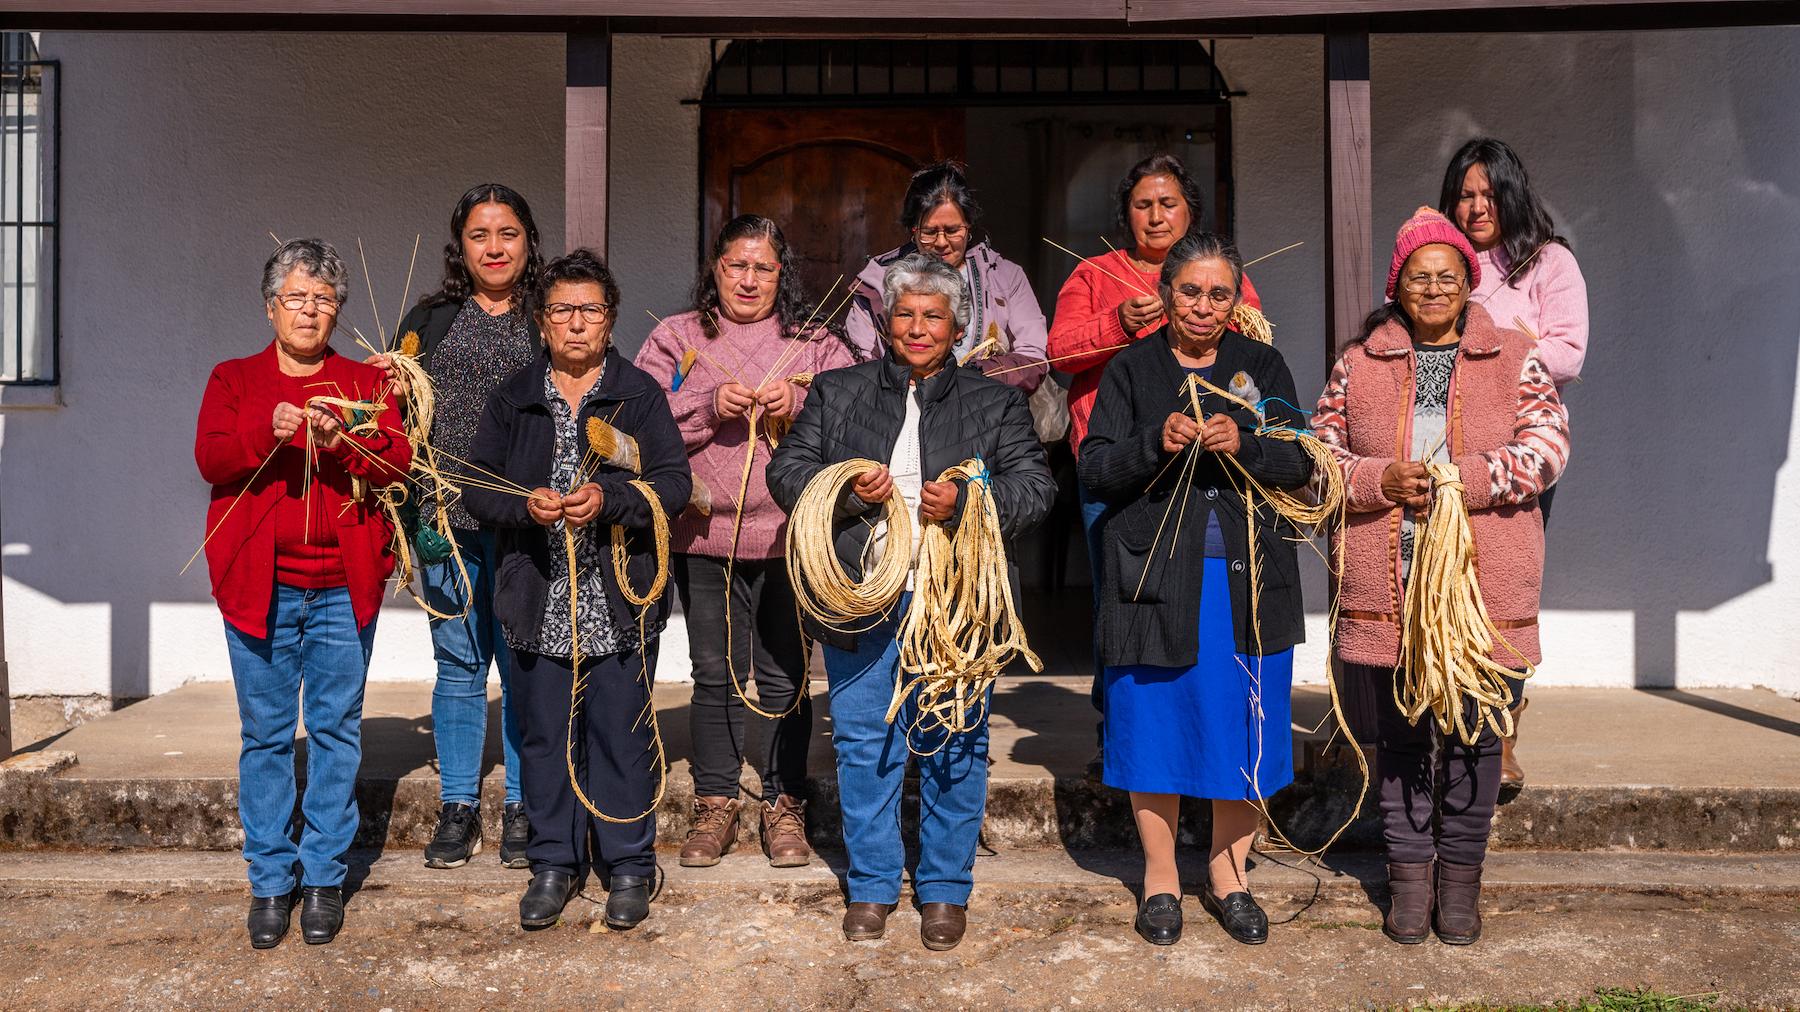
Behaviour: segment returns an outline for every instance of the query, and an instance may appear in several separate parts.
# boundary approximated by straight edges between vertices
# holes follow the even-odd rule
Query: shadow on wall
[[[1800,31],[1759,31],[1385,39],[1378,44],[1376,134],[1378,263],[1385,264],[1392,229],[1414,206],[1434,199],[1448,157],[1467,137],[1490,133],[1516,146],[1580,261],[1589,289],[1592,338],[1582,381],[1567,390],[1574,450],[1550,529],[1544,608],[1627,611],[1634,615],[1634,682],[1640,687],[1673,686],[1678,664],[1677,616],[1714,607],[1773,581],[1770,553],[1789,536],[1772,528],[1778,478],[1792,431],[1800,318],[1795,236],[1800,234],[1800,167],[1792,157],[1792,138],[1800,133],[1800,106],[1784,98],[1800,86]]]

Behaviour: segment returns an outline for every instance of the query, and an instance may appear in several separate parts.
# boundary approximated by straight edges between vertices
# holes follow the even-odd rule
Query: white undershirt
[[[912,564],[916,565],[923,529],[922,522],[918,520],[923,480],[920,441],[920,407],[915,394],[916,386],[909,382],[905,397],[906,411],[901,430],[891,453],[888,467],[894,487],[899,491],[913,520],[911,554]],[[884,549],[888,527],[887,520],[878,522],[865,557],[866,564],[880,558]],[[913,576],[909,570],[907,590],[913,590]]]

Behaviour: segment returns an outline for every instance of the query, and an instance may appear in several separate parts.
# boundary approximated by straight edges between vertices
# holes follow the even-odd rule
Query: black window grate
[[[0,383],[12,385],[51,385],[59,382],[59,272],[60,62],[40,60],[30,32],[0,32]]]
[[[1047,104],[1071,102],[1179,102],[1187,104],[1223,103],[1232,96],[1206,45],[1198,40],[965,40],[714,40],[711,71],[701,102],[710,105],[792,105]]]

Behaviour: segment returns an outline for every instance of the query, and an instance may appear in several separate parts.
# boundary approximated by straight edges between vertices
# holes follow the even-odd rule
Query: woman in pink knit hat
[[[765,719],[764,749],[754,760],[761,783],[760,821],[763,849],[774,867],[804,866],[810,862],[802,797],[814,713],[804,690],[808,664],[783,554],[786,517],[766,490],[764,471],[779,433],[800,412],[812,374],[853,364],[848,344],[826,325],[802,330],[815,315],[805,297],[793,253],[778,225],[759,215],[742,215],[725,224],[694,285],[693,310],[670,318],[654,329],[635,359],[638,366],[667,384],[669,403],[686,445],[695,485],[710,492],[710,509],[691,503],[672,523],[673,572],[686,620],[695,689],[690,710],[695,798],[693,822],[678,859],[683,866],[714,866],[737,840],[746,709],[740,695],[754,681],[759,709],[780,717]],[[747,490],[738,502],[747,452],[751,455]],[[757,446],[749,449],[752,415]]]
[[[1439,211],[1453,219],[1475,250],[1481,280],[1472,297],[1503,327],[1523,326],[1536,338],[1538,352],[1559,393],[1580,377],[1588,339],[1588,305],[1584,278],[1565,238],[1556,233],[1551,218],[1531,186],[1523,163],[1507,144],[1494,138],[1476,138],[1464,144],[1450,160],[1441,187]],[[1524,774],[1514,755],[1518,719],[1527,704],[1522,696],[1514,707],[1515,733],[1502,741],[1502,789],[1515,792],[1524,785]],[[1547,526],[1556,485],[1541,494],[1538,505]]]
[[[1543,528],[1537,498],[1562,472],[1569,450],[1566,413],[1538,347],[1527,335],[1497,323],[1469,294],[1481,283],[1482,265],[1467,237],[1447,217],[1421,207],[1398,232],[1386,287],[1390,301],[1370,315],[1362,334],[1336,362],[1314,418],[1315,434],[1332,449],[1344,472],[1349,516],[1338,549],[1342,557],[1336,649],[1347,678],[1377,702],[1378,777],[1392,901],[1383,930],[1398,943],[1417,944],[1433,929],[1446,944],[1470,944],[1480,935],[1479,883],[1500,782],[1500,742],[1485,726],[1474,746],[1438,733],[1431,718],[1409,724],[1392,701],[1401,637],[1402,604],[1422,515],[1432,500],[1428,460],[1455,464],[1461,473],[1486,610],[1511,647],[1495,645],[1496,662],[1540,661],[1537,621],[1543,557]]]

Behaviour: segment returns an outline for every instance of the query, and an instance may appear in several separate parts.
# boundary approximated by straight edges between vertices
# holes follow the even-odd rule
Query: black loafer
[[[556,869],[548,869],[535,873],[520,901],[520,922],[523,929],[533,930],[551,927],[557,923],[567,902],[578,892],[578,881],[572,873]]]
[[[640,876],[612,875],[605,910],[605,922],[609,928],[617,930],[630,930],[643,921],[649,914],[649,878]]]
[[[336,886],[318,887],[307,886],[302,889],[302,900],[300,923],[304,940],[308,945],[326,944],[332,941],[341,929],[344,917],[344,909],[341,888]]]
[[[294,897],[292,893],[277,896],[252,898],[247,919],[248,934],[254,949],[267,949],[277,945],[289,929]]]
[[[1162,893],[1146,898],[1140,906],[1134,924],[1136,932],[1147,941],[1155,945],[1171,945],[1179,941],[1184,927],[1179,895]]]
[[[1215,898],[1209,889],[1203,889],[1201,895],[1203,906],[1212,914],[1231,937],[1244,944],[1262,944],[1268,940],[1268,920],[1264,912],[1249,893],[1242,891],[1230,893],[1222,899]]]

